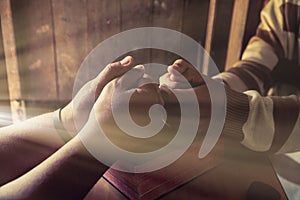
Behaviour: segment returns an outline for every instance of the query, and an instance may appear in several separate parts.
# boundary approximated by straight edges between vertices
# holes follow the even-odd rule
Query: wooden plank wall
[[[0,101],[9,101],[8,87],[7,78],[7,74],[5,62],[5,56],[2,37],[2,27],[0,23],[0,67],[1,65],[0,70]]]
[[[22,98],[21,91],[21,81],[19,71],[18,59],[17,56],[13,20],[12,16],[10,0],[1,0],[1,22],[2,36],[3,46],[5,58],[5,63],[7,75],[7,81],[10,103],[10,108],[13,122],[18,122],[26,119],[26,115],[25,102]]]
[[[225,64],[226,69],[231,68],[236,61],[240,59],[241,55],[245,48],[250,38],[254,35],[256,31],[256,27],[257,27],[260,21],[260,10],[267,4],[268,0],[263,0],[259,1],[255,0],[235,0],[234,8],[233,13],[233,19],[231,25],[230,35],[229,40],[229,48],[227,49],[226,66]]]
[[[12,120],[11,114],[10,103],[10,99],[8,89],[8,81],[6,68],[5,57],[3,42],[2,30],[2,26],[0,22],[0,127],[3,126],[10,124]]]
[[[28,109],[38,107],[54,108],[62,105],[71,99],[74,78],[81,63],[90,50],[100,42],[115,34],[128,29],[147,26],[156,26],[168,28],[183,32],[197,41],[204,46],[207,35],[207,26],[210,0],[103,0],[11,0],[16,46],[22,86],[22,98],[26,103]],[[220,70],[224,68],[234,0],[215,0],[217,4],[217,13],[215,17],[215,22],[213,36],[211,42],[211,53]],[[169,64],[178,56],[155,50],[143,50],[129,53],[138,57],[138,62],[157,62]],[[1,93],[6,86],[1,84]],[[1,67],[1,77],[5,73]]]

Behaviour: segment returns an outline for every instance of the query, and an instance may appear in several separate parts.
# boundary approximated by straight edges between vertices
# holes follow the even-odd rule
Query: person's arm
[[[32,168],[53,153],[65,143],[58,134],[53,125],[53,118],[54,113],[47,113],[10,126],[4,127],[0,129],[0,186],[16,178]]]
[[[273,153],[278,152],[282,153],[287,152],[299,151],[300,131],[299,99],[295,96],[281,97],[266,97],[260,96],[266,94],[272,83],[271,73],[274,69],[279,60],[289,60],[298,62],[296,52],[298,52],[298,48],[296,40],[298,28],[297,11],[297,6],[294,1],[288,0],[271,0],[261,12],[261,22],[254,37],[250,41],[243,54],[241,61],[237,62],[229,71],[220,74],[213,78],[222,78],[229,87],[237,91],[243,92],[251,97],[249,114],[246,122],[242,125],[242,130],[244,138],[242,142],[245,146],[253,150]],[[248,90],[256,90],[257,92]]]
[[[134,91],[130,104],[134,106],[133,118],[143,122],[149,117],[147,111],[152,104],[163,104],[157,84],[147,84],[148,78],[143,77],[144,72],[144,68],[136,68],[120,78],[113,81],[106,85],[100,95],[95,102],[86,124],[75,137],[44,161],[22,176],[4,185],[0,189],[0,199],[17,199],[21,198],[30,199],[82,199],[89,191],[101,176],[108,168],[95,159],[87,150],[92,152],[95,157],[95,152],[90,150],[97,150],[97,154],[101,154],[102,162],[106,163],[107,159],[113,163],[120,160],[115,157],[116,152],[112,152],[106,149],[101,148],[102,146],[107,147],[106,141],[99,140],[97,135],[101,134],[100,125],[105,132],[105,135],[114,142],[120,141],[120,146],[125,145],[131,148],[136,145],[131,143],[133,139],[132,137],[119,140],[123,133],[122,131],[118,131],[118,126],[114,121],[114,117],[112,113],[112,105],[119,106],[123,106],[123,98],[118,98],[116,102],[112,100],[112,94],[116,92],[123,97],[127,95],[129,91]],[[138,151],[137,147],[144,148],[143,144],[138,144],[133,150]]]
[[[248,148],[257,151],[269,153],[284,153],[300,151],[300,106],[299,98],[294,95],[283,97],[264,97],[255,91],[248,91],[244,93],[251,98],[249,102],[250,107],[247,120],[242,126],[243,138],[242,144]]]
[[[56,112],[52,112],[38,116],[20,123],[5,127],[0,129],[0,186],[15,179],[21,175],[28,171],[48,157],[66,143],[53,125],[53,117],[59,118],[58,117]],[[108,65],[96,78],[84,85],[75,97],[77,104],[74,104],[74,100],[69,103],[63,110],[62,108],[61,117],[63,126],[67,129],[67,133],[70,139],[77,134],[74,124],[75,117],[80,115],[81,123],[77,128],[81,128],[85,123],[93,106],[95,99],[101,92],[104,86],[110,81],[116,77],[124,73],[133,67],[133,57],[127,57],[122,61],[113,63]]]
[[[243,93],[233,90],[225,84],[226,92],[226,98],[227,100],[225,125],[223,130],[224,134],[228,134],[240,140],[243,145],[252,150],[266,153],[268,154],[300,151],[300,103],[299,98],[294,95],[286,97],[264,97],[255,91],[248,91]],[[189,81],[193,83],[198,79],[198,83],[202,81],[197,74],[197,70],[190,64],[182,60],[179,60],[169,67],[169,72],[161,77],[160,83],[168,85],[172,87],[177,87],[181,86],[180,80],[176,78],[176,73],[173,73],[174,70],[181,72],[184,77]],[[199,105],[201,108],[201,115],[205,114],[210,106],[210,97],[204,84],[194,88],[196,94],[198,98]],[[215,81],[213,80],[207,79],[207,81]]]
[[[89,154],[81,142],[77,135],[73,139],[48,158],[33,169],[17,179],[6,184],[0,187],[0,199],[82,199],[89,191],[101,176],[107,169],[108,167],[102,164]]]
[[[284,153],[300,151],[300,99],[294,95],[283,97],[267,97],[261,96],[257,91],[248,91],[244,93],[238,92],[225,85],[227,102],[226,109],[226,115],[223,134],[228,135],[237,139],[246,147],[251,150],[267,154]],[[197,94],[200,105],[210,101],[209,95],[204,95],[206,88],[202,86],[199,86],[194,89],[196,94]]]
[[[298,31],[297,6],[294,1],[288,0],[271,0],[261,12],[261,22],[257,29],[256,34],[249,42],[244,52],[240,61],[234,64],[233,68],[214,77],[222,79],[234,90],[242,92],[249,90],[256,90],[261,94],[265,95],[272,84],[272,79],[271,72],[273,71],[279,60],[295,60],[298,46],[296,46],[297,42],[295,41],[298,35],[294,34]]]

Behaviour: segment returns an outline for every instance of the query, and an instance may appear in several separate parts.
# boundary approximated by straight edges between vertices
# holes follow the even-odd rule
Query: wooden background
[[[11,0],[11,8],[14,28],[21,87],[21,99],[26,102],[27,115],[31,116],[60,106],[71,99],[73,83],[77,71],[86,55],[99,43],[109,37],[122,31],[138,27],[151,26],[170,28],[184,33],[191,37],[204,46],[208,46],[210,54],[221,71],[225,67],[232,17],[235,3],[243,4],[244,0],[122,0]],[[0,44],[0,105],[0,109],[7,109],[9,99],[3,43],[1,39]],[[243,47],[254,32],[258,21],[259,11],[262,6],[262,0],[247,0],[251,14],[245,29],[249,28],[242,41]],[[146,50],[141,53],[132,52],[145,62],[156,61],[166,64],[170,64],[174,58],[165,52]],[[214,18],[211,19],[212,15],[210,6],[214,6],[215,11]],[[206,43],[209,37],[209,44]]]

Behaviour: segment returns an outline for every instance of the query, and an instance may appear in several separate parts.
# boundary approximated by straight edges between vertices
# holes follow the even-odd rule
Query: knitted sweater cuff
[[[223,134],[233,137],[239,140],[240,141],[242,141],[244,136],[243,135],[242,128],[244,124],[247,120],[249,112],[249,98],[246,94],[232,90],[227,86],[225,84],[225,89],[227,97],[227,106],[226,117],[224,126],[223,130]]]

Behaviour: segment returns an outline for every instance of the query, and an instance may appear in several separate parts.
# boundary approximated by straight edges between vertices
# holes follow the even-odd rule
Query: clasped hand
[[[73,124],[79,118],[79,130],[84,126],[100,126],[110,140],[121,148],[133,152],[146,152],[155,150],[169,143],[176,133],[180,122],[180,104],[177,99],[172,90],[177,90],[187,95],[191,92],[195,92],[201,111],[201,115],[209,113],[210,103],[208,91],[200,74],[192,65],[181,59],[177,60],[168,67],[168,72],[160,77],[160,84],[154,83],[149,76],[146,75],[144,67],[140,65],[136,66],[133,65],[134,61],[132,57],[129,56],[119,62],[110,64],[94,79],[86,84],[78,93],[73,101],[69,103],[63,111],[63,116],[71,116],[63,118],[67,120],[66,124]],[[142,132],[138,135],[131,134],[123,130],[115,120],[116,114],[126,122],[129,118],[137,125],[143,127],[148,126],[154,121],[162,126],[159,129],[159,134],[142,136]],[[149,117],[149,112],[153,105],[160,105],[155,112],[160,114],[151,118],[151,111]],[[124,101],[130,95],[129,102]],[[113,108],[116,108],[117,113],[113,113]],[[161,111],[163,106],[166,112]],[[128,109],[129,115],[125,112]],[[76,99],[77,103],[73,104]]]

